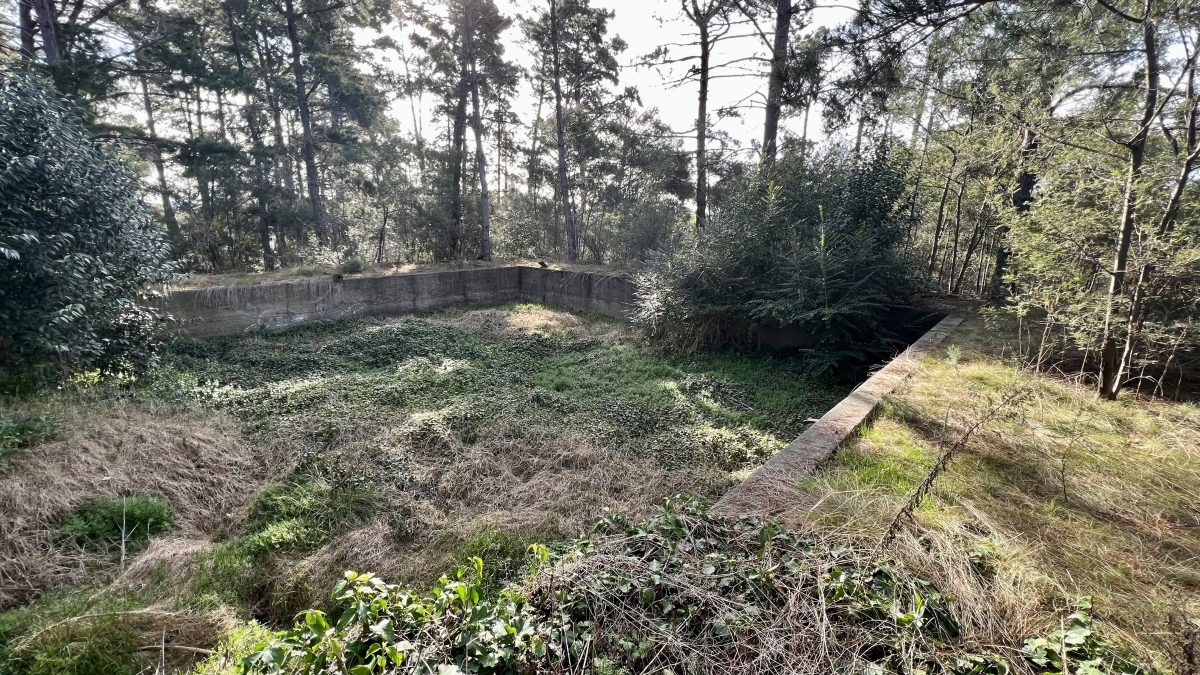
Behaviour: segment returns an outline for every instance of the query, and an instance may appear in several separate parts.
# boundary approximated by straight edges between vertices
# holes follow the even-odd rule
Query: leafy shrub
[[[795,156],[783,159],[773,174],[748,177],[713,216],[695,248],[683,248],[638,276],[634,320],[647,335],[669,345],[689,350],[723,345],[750,346],[759,328],[786,327],[809,337],[817,370],[864,362],[894,341],[892,311],[904,304],[913,289],[905,258],[896,250],[906,228],[897,212],[904,186],[903,163],[891,156],[887,145],[881,145],[870,159],[862,162],[838,151],[804,160]]]
[[[1043,675],[1065,675],[1072,672],[1081,675],[1147,675],[1152,671],[1129,660],[1114,643],[1098,633],[1092,626],[1091,599],[1084,597],[1077,600],[1072,612],[1067,616],[1061,628],[1054,629],[1047,636],[1028,639],[1022,651],[1026,659],[1035,665]]]
[[[18,418],[0,418],[0,469],[4,468],[5,458],[15,452],[32,446],[50,439],[55,432],[55,425],[52,420],[43,417],[34,416]]]
[[[140,180],[118,157],[87,136],[80,121],[47,82],[26,69],[0,65],[0,220],[0,357],[0,382],[11,386],[64,371],[92,368],[107,372],[138,370],[153,363],[161,314],[147,303],[153,285],[168,281],[172,274],[169,247],[138,198]]]
[[[244,663],[245,672],[287,673],[510,672],[810,672],[941,673],[961,675],[1003,675],[1017,671],[999,655],[978,652],[963,636],[949,600],[928,583],[872,552],[805,537],[767,521],[714,519],[695,501],[670,501],[650,518],[637,522],[612,514],[597,524],[596,532],[555,553],[534,544],[525,582],[488,594],[484,563],[478,556],[452,575],[441,578],[430,595],[408,593],[369,574],[349,572],[333,591],[338,610],[330,615],[314,610],[303,613],[295,627],[264,643]],[[1061,637],[1029,642],[1025,654],[1037,665],[1063,641],[1082,646],[1075,618]]]
[[[339,271],[345,274],[358,274],[363,272],[367,266],[362,257],[354,256],[342,262],[339,267]]]
[[[163,498],[153,495],[136,495],[125,497],[102,496],[86,498],[58,527],[59,535],[79,545],[104,550],[119,548],[123,542],[127,552],[137,551],[144,547],[152,536],[170,531],[175,521],[172,507]]]

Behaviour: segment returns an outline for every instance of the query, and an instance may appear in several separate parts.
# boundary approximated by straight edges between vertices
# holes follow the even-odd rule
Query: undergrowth
[[[797,498],[797,512],[788,515],[845,536],[877,541],[895,513],[931,470],[948,438],[958,437],[972,422],[978,406],[1017,387],[1029,394],[965,446],[922,502],[915,516],[927,545],[906,552],[913,561],[936,559],[930,551],[945,548],[944,554],[972,557],[1005,591],[990,601],[1008,607],[1010,625],[1038,625],[1048,621],[1070,634],[1072,619],[1062,621],[1058,608],[1080,595],[1093,595],[1108,628],[1133,645],[1144,658],[1188,672],[1200,632],[1200,577],[1196,563],[1200,548],[1200,409],[1194,405],[1126,398],[1116,401],[1098,400],[1092,389],[1070,382],[1064,375],[1024,371],[1007,357],[1013,349],[981,319],[971,319],[953,335],[955,349],[923,361],[907,385],[889,398],[871,427],[806,484],[810,498]],[[1037,646],[1049,660],[1075,637]],[[1101,672],[1125,672],[1110,666]]]
[[[169,503],[155,495],[134,495],[120,497],[106,496],[85,498],[75,510],[65,517],[58,528],[59,536],[81,546],[106,551],[120,550],[132,555],[144,548],[153,536],[168,532],[174,524],[174,514]]]
[[[641,454],[655,454],[667,462],[710,462],[733,470],[754,463],[773,453],[802,429],[805,418],[825,412],[846,389],[804,373],[801,361],[758,356],[721,355],[693,358],[669,357],[629,344],[576,339],[554,333],[521,335],[503,339],[487,339],[427,319],[405,318],[401,320],[350,322],[300,328],[281,333],[177,343],[156,389],[167,397],[210,401],[227,408],[259,430],[325,440],[366,425],[402,425],[415,436],[416,452],[438,452],[437,431],[448,425],[462,441],[473,442],[484,428],[502,419],[568,428],[606,447]]]
[[[953,599],[876,552],[789,531],[773,521],[713,519],[695,500],[673,500],[641,522],[613,514],[598,522],[594,533],[556,551],[532,545],[523,582],[489,593],[484,564],[480,557],[438,581],[430,595],[408,592],[369,573],[348,572],[334,589],[335,612],[303,612],[294,627],[261,645],[243,661],[246,673],[500,673],[525,672],[686,673],[952,673],[962,675],[1004,675],[1017,672],[1066,673],[1149,673],[1123,656],[1120,646],[1093,631],[1084,603],[1067,618],[1068,628],[1029,640],[1024,646],[984,644],[959,620]]]

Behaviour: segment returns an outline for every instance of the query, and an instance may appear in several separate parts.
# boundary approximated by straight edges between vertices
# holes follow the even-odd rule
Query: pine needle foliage
[[[898,207],[904,194],[905,160],[883,143],[862,158],[840,148],[811,157],[793,155],[783,158],[770,174],[760,173],[745,180],[716,212],[696,245],[664,258],[637,278],[638,290],[634,319],[647,335],[665,344],[689,351],[722,346],[751,347],[761,327],[784,327],[807,336],[815,370],[826,370],[863,364],[896,339],[888,318],[911,296],[916,286],[899,246],[907,227]]]

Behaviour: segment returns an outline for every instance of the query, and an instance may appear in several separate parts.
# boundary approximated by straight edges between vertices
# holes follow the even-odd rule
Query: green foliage
[[[1099,633],[1092,624],[1091,599],[1085,596],[1077,600],[1073,611],[1066,617],[1061,628],[1054,629],[1047,636],[1032,638],[1026,641],[1022,651],[1025,658],[1036,665],[1042,675],[1066,675],[1071,672],[1080,675],[1150,675],[1150,670],[1129,660],[1113,642]]]
[[[339,475],[314,469],[313,465],[326,469],[332,462],[318,460],[302,466],[287,480],[269,486],[259,494],[252,507],[249,522],[250,534],[243,540],[252,552],[266,552],[281,550],[309,550],[325,542],[333,534],[363,521],[373,514],[378,502],[373,485],[363,477]]]
[[[363,272],[367,266],[362,257],[358,256],[354,256],[341,263],[339,267],[339,271],[345,274],[358,274]]]
[[[170,531],[174,523],[174,513],[169,503],[155,495],[116,496],[86,497],[81,504],[63,520],[56,530],[60,536],[81,546],[109,551],[117,549],[124,545],[126,552],[136,552],[145,546],[153,536]]]
[[[46,593],[32,604],[0,613],[0,675],[136,675],[145,672],[145,659],[139,657],[138,648],[142,646],[140,635],[122,613],[141,607],[139,599],[113,596],[102,598],[99,603],[93,602],[94,592],[84,589],[63,589]]]
[[[0,337],[0,382],[15,386],[58,373],[94,368],[109,372],[141,370],[155,362],[156,335],[163,317],[149,302],[152,286],[170,280],[172,267],[167,246],[138,197],[139,179],[115,154],[89,137],[67,103],[41,78],[28,71],[7,65],[0,68],[0,221]]]
[[[463,567],[473,564],[472,560],[479,559],[483,564],[483,574],[479,581],[485,592],[490,595],[498,591],[508,583],[518,580],[528,570],[530,546],[536,543],[535,538],[531,536],[507,531],[493,527],[486,527],[472,536],[456,552],[456,567]]]
[[[46,441],[52,438],[57,428],[55,423],[48,418],[36,416],[17,418],[0,418],[0,469],[4,468],[7,457],[21,450]]]
[[[421,456],[450,451],[452,445],[475,442],[484,430],[517,423],[522,429],[554,428],[621,451],[658,457],[681,465],[701,460],[737,469],[772,453],[802,429],[804,418],[823,413],[844,394],[845,387],[808,373],[800,359],[755,355],[674,356],[627,344],[612,344],[560,335],[529,335],[489,339],[428,319],[406,318],[307,326],[279,333],[175,343],[154,387],[165,397],[207,401],[230,410],[260,430],[324,443],[344,432],[377,425],[400,426]],[[391,475],[405,475],[405,467],[390,467]]]
[[[741,347],[752,345],[757,328],[785,327],[806,336],[816,370],[863,364],[897,341],[895,310],[915,287],[898,247],[905,225],[896,212],[903,191],[904,165],[882,144],[869,159],[861,162],[837,152],[809,158],[785,157],[770,176],[758,175],[743,179],[726,204],[714,211],[709,227],[695,248],[681,251],[637,278],[638,288],[634,320],[651,338],[689,350],[728,344]]]
[[[242,670],[241,663],[257,651],[256,647],[273,636],[273,632],[256,621],[240,621],[234,629],[224,636],[212,654],[194,668],[188,675],[238,675]]]
[[[838,647],[827,652],[832,672],[908,673],[917,672],[963,675],[1007,675],[1015,669],[1001,657],[968,649],[950,602],[930,584],[876,554],[805,537],[771,522],[714,519],[694,500],[672,500],[646,520],[634,521],[611,513],[597,524],[595,533],[554,554],[538,544],[530,547],[525,583],[489,593],[483,559],[474,558],[452,575],[441,578],[430,594],[410,593],[368,574],[349,572],[333,591],[337,612],[305,611],[291,629],[262,644],[244,662],[245,673],[382,673],[405,672],[476,673],[549,672],[579,668],[606,673],[660,672],[664,663],[687,663],[690,672],[717,672],[729,655],[766,637],[757,631],[795,609],[796,602],[811,602],[790,637],[799,658],[810,658],[805,639],[837,639]],[[1034,664],[1056,674],[1054,659],[1066,648],[1074,672],[1148,673],[1117,657],[1110,645],[1094,635],[1082,610],[1069,617],[1069,628],[1028,642],[1024,654]],[[779,654],[758,653],[758,666],[786,663]],[[823,613],[829,634],[813,623],[812,610]]]

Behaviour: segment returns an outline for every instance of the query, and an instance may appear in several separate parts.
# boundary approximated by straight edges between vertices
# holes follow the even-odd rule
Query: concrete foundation
[[[869,421],[885,397],[896,389],[910,374],[921,358],[932,353],[965,317],[963,313],[954,313],[944,318],[903,352],[870,377],[787,446],[749,476],[745,481],[728,492],[714,505],[713,512],[725,516],[758,515],[773,516],[804,502],[810,497],[804,489],[804,482],[820,464],[830,458]]]
[[[586,272],[572,272],[521,266],[441,271],[376,277],[340,277],[335,275],[291,282],[170,291],[164,298],[162,307],[176,319],[176,333],[201,338],[261,330],[275,330],[295,325],[363,316],[399,315],[452,306],[491,304],[525,300],[623,319],[633,300],[633,284],[625,277]]]

